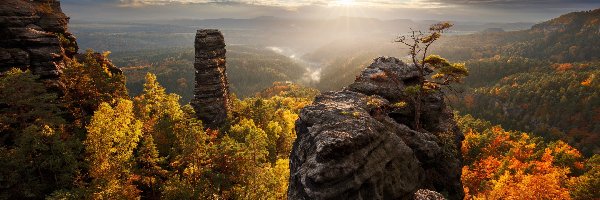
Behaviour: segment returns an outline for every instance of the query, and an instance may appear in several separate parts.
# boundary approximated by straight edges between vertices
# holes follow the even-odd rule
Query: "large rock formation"
[[[297,137],[290,157],[290,180],[288,196],[291,199],[414,199],[416,190],[425,189],[436,191],[451,199],[463,199],[463,189],[460,182],[461,164],[458,152],[463,136],[453,119],[453,113],[446,106],[441,93],[433,93],[423,99],[422,121],[426,130],[416,131],[411,128],[414,120],[413,106],[403,91],[406,86],[416,84],[418,74],[414,66],[408,65],[395,58],[377,58],[374,63],[364,70],[354,83],[341,91],[327,92],[317,96],[313,104],[304,108],[296,124]]]
[[[203,121],[205,125],[211,128],[219,128],[226,121],[229,108],[228,87],[228,83],[226,75],[226,61],[225,56],[226,52],[224,38],[220,31],[212,29],[197,30],[195,42],[195,61],[194,65],[196,70],[195,83],[194,98],[191,103],[197,113],[197,117]]]
[[[61,11],[60,4],[57,0],[4,0],[0,5],[0,73],[4,72],[14,67],[31,70],[35,74],[40,75],[43,80],[47,80],[51,87],[57,87],[58,79],[65,65],[64,60],[65,57],[71,57],[77,53],[78,48],[73,35],[67,31],[67,25],[69,18]]]

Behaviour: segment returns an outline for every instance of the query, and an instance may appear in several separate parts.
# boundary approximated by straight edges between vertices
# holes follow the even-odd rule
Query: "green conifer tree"
[[[60,107],[55,93],[48,92],[43,84],[37,81],[39,77],[28,71],[24,72],[18,69],[11,69],[0,77],[0,169],[0,199],[17,199],[24,198],[41,199],[56,190],[69,190],[74,186],[73,181],[79,167],[76,154],[79,149],[79,141],[64,132],[64,121],[60,116]]]

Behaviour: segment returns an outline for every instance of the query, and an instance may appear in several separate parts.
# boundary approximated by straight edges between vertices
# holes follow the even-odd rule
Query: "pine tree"
[[[0,166],[0,199],[7,199],[30,198],[40,199],[56,190],[67,190],[73,187],[73,180],[76,175],[79,165],[76,154],[79,149],[78,142],[80,142],[63,131],[64,121],[60,116],[61,112],[56,94],[47,91],[44,85],[37,81],[38,76],[32,75],[30,71],[23,71],[16,69],[11,69],[0,77]]]
[[[33,124],[40,126],[48,124],[58,125],[64,123],[64,119],[60,117],[61,111],[57,99],[57,93],[48,92],[43,84],[36,80],[40,77],[32,74],[29,70],[24,72],[18,69],[13,68],[0,77],[0,130],[3,134],[0,137],[1,144],[9,144],[14,143],[15,132],[20,131]]]
[[[175,94],[166,94],[165,89],[158,83],[155,74],[147,73],[143,92],[138,96],[134,98],[134,101],[136,117],[142,121],[144,134],[148,134],[152,136],[160,156],[164,157],[169,154],[175,138],[173,131],[175,125],[178,121],[183,120],[184,114],[178,101],[180,97]]]
[[[162,166],[164,163],[164,158],[160,157],[156,148],[152,135],[144,134],[141,138],[138,147],[135,152],[135,160],[136,164],[134,167],[134,173],[140,177],[136,182],[139,188],[142,192],[142,197],[145,199],[160,199],[160,189],[163,183],[167,176],[168,171],[163,169]]]
[[[436,55],[428,55],[430,46],[440,38],[443,32],[453,26],[448,22],[441,22],[430,26],[428,34],[421,31],[413,31],[407,36],[401,36],[395,41],[408,47],[412,64],[417,68],[418,74],[418,85],[410,86],[404,90],[412,97],[415,113],[413,128],[417,130],[422,130],[420,121],[422,109],[422,100],[429,90],[440,90],[442,86],[447,86],[452,83],[459,82],[469,74],[464,64],[458,63],[451,64],[446,60]],[[428,76],[431,72],[436,72],[429,80]]]

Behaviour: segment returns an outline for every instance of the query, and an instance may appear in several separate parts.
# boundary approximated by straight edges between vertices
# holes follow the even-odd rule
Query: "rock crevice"
[[[414,115],[414,109],[408,97],[403,92],[405,87],[416,83],[415,79],[418,75],[415,67],[404,63],[398,59],[381,57],[377,59],[359,75],[354,83],[340,91],[326,92],[315,98],[313,104],[303,109],[296,124],[297,137],[290,158],[290,182],[288,194],[289,199],[414,199],[416,190],[423,189],[437,191],[451,199],[462,199],[463,195],[460,179],[461,162],[457,153],[463,136],[453,119],[453,114],[446,106],[441,94],[433,93],[423,99],[423,119],[425,131],[412,130],[410,121]]]

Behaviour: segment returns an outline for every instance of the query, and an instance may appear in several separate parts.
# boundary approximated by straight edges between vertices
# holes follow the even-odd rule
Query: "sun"
[[[337,0],[336,3],[337,5],[344,6],[351,6],[355,4],[355,0]]]

